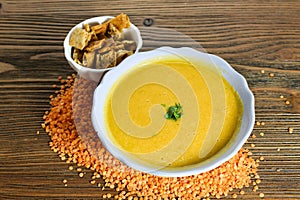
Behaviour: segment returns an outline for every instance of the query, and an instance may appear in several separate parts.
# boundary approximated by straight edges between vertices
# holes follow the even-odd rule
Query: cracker
[[[90,32],[88,32],[84,29],[80,28],[75,28],[75,29],[72,33],[70,37],[69,42],[70,46],[71,46],[78,49],[83,50],[86,45],[87,47],[88,42],[91,40],[91,36],[92,36]]]
[[[113,24],[119,31],[121,31],[125,28],[129,28],[130,26],[130,22],[129,17],[125,14],[121,13],[121,14],[110,20],[109,23]]]
[[[93,68],[94,64],[95,54],[94,52],[84,52],[82,61],[83,65],[89,68]]]

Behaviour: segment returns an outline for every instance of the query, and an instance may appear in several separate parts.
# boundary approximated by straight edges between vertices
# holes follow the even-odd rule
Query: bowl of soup
[[[208,171],[215,168],[230,159],[240,150],[252,131],[255,119],[254,108],[254,97],[250,90],[244,77],[237,72],[224,60],[217,56],[185,47],[181,48],[162,47],[151,51],[136,53],[125,60],[116,68],[109,71],[104,77],[94,93],[92,116],[93,125],[101,141],[110,153],[122,162],[136,170],[160,176],[175,177],[194,175]]]

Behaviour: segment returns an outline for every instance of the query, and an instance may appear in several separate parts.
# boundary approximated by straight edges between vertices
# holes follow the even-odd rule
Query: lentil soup
[[[243,104],[238,94],[225,78],[212,70],[205,63],[201,63],[200,72],[198,68],[189,62],[177,57],[168,57],[149,61],[132,68],[129,72],[121,76],[113,86],[106,101],[105,114],[108,135],[111,139],[119,148],[142,161],[155,166],[167,166],[173,168],[196,164],[209,159],[221,150],[224,151],[229,147],[228,142],[234,139],[239,130],[241,122],[241,117],[243,113]],[[173,105],[178,102],[182,105],[183,113],[181,118],[177,120],[168,120],[164,118],[165,108],[161,105]]]

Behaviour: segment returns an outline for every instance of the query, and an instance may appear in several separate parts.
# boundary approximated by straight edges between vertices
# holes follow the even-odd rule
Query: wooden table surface
[[[197,42],[208,52],[222,57],[247,79],[249,85],[255,96],[256,120],[266,125],[255,126],[253,133],[258,137],[249,139],[245,146],[252,150],[255,160],[262,156],[266,159],[260,162],[259,172],[262,181],[257,192],[246,189],[246,194],[237,198],[250,199],[259,199],[258,193],[263,192],[266,199],[300,199],[300,0],[276,1],[204,1],[188,0],[182,1],[166,0],[162,1],[156,0],[109,1],[31,0],[24,1],[14,0],[0,0],[0,163],[0,199],[102,199],[102,190],[89,184],[89,177],[79,178],[76,171],[67,169],[70,165],[61,160],[48,146],[50,138],[41,127],[43,113],[50,108],[49,96],[54,93],[53,84],[58,84],[57,76],[65,77],[74,73],[64,58],[62,42],[72,26],[87,18],[104,15],[116,15],[123,12],[128,14],[132,22],[142,30],[146,50],[160,45],[153,36],[158,35],[155,30],[162,28],[187,35]],[[154,19],[150,28],[143,25],[146,18]],[[61,182],[68,177],[68,188]],[[293,133],[288,133],[288,128],[293,128]],[[262,131],[265,136],[259,136]],[[250,147],[251,142],[256,147]],[[86,169],[86,173],[93,173]]]

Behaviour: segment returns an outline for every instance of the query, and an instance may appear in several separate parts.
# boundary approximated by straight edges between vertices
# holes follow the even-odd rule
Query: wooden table
[[[72,26],[87,18],[104,15],[116,15],[122,12],[127,13],[134,24],[141,28],[145,43],[150,48],[154,41],[144,25],[144,19],[149,18],[154,20],[151,28],[165,28],[182,33],[194,39],[208,52],[222,57],[247,79],[256,100],[256,120],[266,124],[254,127],[255,139],[250,138],[245,146],[252,150],[254,159],[265,158],[260,163],[259,172],[262,182],[257,193],[246,188],[246,194],[238,197],[245,199],[259,199],[258,193],[263,192],[266,199],[300,199],[300,1],[226,1],[160,1],[156,0],[148,1],[135,0],[129,1],[72,1],[68,0],[44,1],[30,0],[26,1],[8,0],[0,1],[0,158],[0,199],[101,199],[103,191],[88,182],[90,177],[79,178],[76,171],[67,169],[70,165],[60,160],[56,153],[52,152],[48,145],[50,138],[41,127],[43,113],[50,108],[48,96],[54,93],[53,84],[58,84],[57,76],[65,77],[73,72],[64,57],[62,44],[65,36]],[[68,188],[62,182],[64,178],[68,178]],[[289,133],[288,128],[293,128],[293,133]],[[251,142],[256,146],[250,147]],[[93,173],[86,169],[86,173]],[[259,135],[263,132],[264,136]]]

